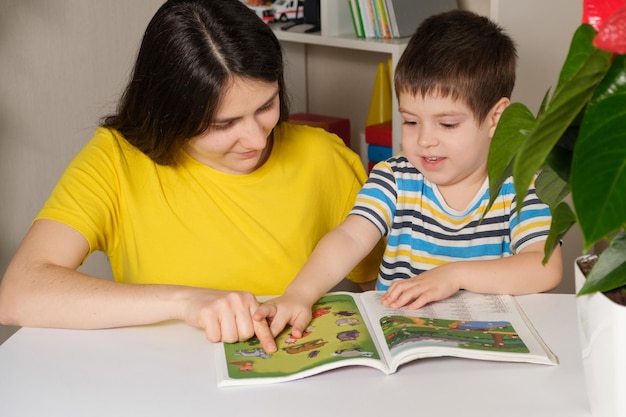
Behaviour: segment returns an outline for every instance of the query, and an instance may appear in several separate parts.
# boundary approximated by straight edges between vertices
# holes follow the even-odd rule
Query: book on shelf
[[[359,4],[359,0],[348,0],[350,10],[355,34],[359,38],[365,38],[365,34]]]
[[[278,351],[266,354],[256,338],[236,343],[220,343],[215,345],[217,380],[220,387],[277,383],[308,377],[330,370],[356,365],[373,367],[387,374],[394,374],[401,365],[419,359],[441,357],[454,357],[478,360],[516,362],[549,365],[558,365],[558,359],[543,341],[514,298],[507,295],[489,295],[460,291],[450,298],[433,303],[416,310],[387,308],[379,302],[384,292],[371,291],[362,293],[337,292],[324,295],[313,307],[313,319],[300,338],[293,337],[287,327],[276,339]]]
[[[412,35],[422,21],[429,16],[458,7],[456,0],[348,0],[355,35],[359,38],[374,38],[383,39],[407,37]]]
[[[385,0],[374,0],[374,7],[377,19],[377,23],[380,30],[380,37],[383,39],[388,39],[392,38],[392,34],[390,28]]]
[[[360,13],[361,13],[361,20],[363,24],[364,32],[366,38],[376,38],[375,27],[375,19],[371,5],[371,0],[358,0]]]

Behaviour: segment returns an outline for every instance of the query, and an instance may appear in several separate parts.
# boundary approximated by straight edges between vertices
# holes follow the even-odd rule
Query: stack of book
[[[365,128],[365,142],[367,143],[368,155],[368,173],[373,168],[376,163],[387,159],[392,156],[392,121],[386,121],[386,122],[370,125]]]
[[[386,39],[406,37],[411,36],[421,22],[428,16],[446,11],[457,7],[457,0],[348,0],[356,36],[360,38],[371,38]]]

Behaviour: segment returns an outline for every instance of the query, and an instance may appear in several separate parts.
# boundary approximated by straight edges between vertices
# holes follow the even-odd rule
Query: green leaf
[[[607,249],[601,253],[596,264],[594,265],[583,286],[578,293],[579,296],[596,292],[605,292],[626,285],[626,233],[620,232],[612,241]]]
[[[537,118],[537,122],[515,159],[513,170],[517,198],[521,201],[526,194],[534,176],[545,163],[548,156],[566,130],[579,114],[589,101],[595,89],[606,73],[610,65],[610,53],[596,49],[591,46],[592,37],[588,36],[586,25],[582,25],[577,31],[571,46],[566,63],[562,70],[559,84],[552,99],[543,113]]]
[[[565,131],[555,146],[550,152],[546,160],[548,166],[550,166],[565,182],[569,183],[571,172],[571,164],[574,146],[578,136],[579,128],[576,126],[569,126]]]
[[[572,163],[572,197],[587,248],[611,233],[621,228],[626,222],[626,56],[618,54],[605,78],[599,86],[587,108],[581,125],[579,138],[575,147]]]
[[[520,103],[513,103],[506,108],[502,115],[494,133],[490,146],[488,158],[488,167],[490,194],[490,201],[485,213],[488,211],[498,194],[504,181],[512,175],[512,162],[515,156],[525,141],[527,133],[534,125],[535,119],[531,111],[524,105]]]
[[[538,176],[535,185],[536,185],[537,195],[544,203],[549,205],[553,209],[569,194],[570,190],[569,184],[560,177],[554,170],[549,167],[545,167]]]
[[[576,222],[576,217],[569,205],[562,201],[552,212],[552,220],[548,237],[544,246],[544,255],[543,264],[546,264],[556,247],[558,246],[565,235]]]
[[[570,49],[559,75],[559,80],[557,86],[559,88],[577,74],[586,61],[588,56],[592,54],[596,49],[592,43],[596,35],[595,29],[590,24],[581,24],[575,32],[571,42]]]

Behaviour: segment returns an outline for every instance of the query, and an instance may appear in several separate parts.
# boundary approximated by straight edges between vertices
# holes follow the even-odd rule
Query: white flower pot
[[[615,303],[601,293],[595,293],[590,295],[579,296],[576,301],[578,314],[583,364],[588,394],[593,417],[626,417],[626,307]],[[576,291],[578,292],[585,281],[585,277],[576,262],[575,269],[575,277]]]

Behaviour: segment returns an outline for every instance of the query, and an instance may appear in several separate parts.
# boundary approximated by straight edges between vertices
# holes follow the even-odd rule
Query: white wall
[[[111,111],[124,85],[145,28],[150,18],[161,4],[162,0],[128,1],[124,0],[91,1],[79,0],[0,0],[0,276],[2,275],[23,236],[68,162],[90,137],[102,116]],[[85,269],[100,276],[110,277],[110,271],[104,257],[100,255],[89,259]],[[0,328],[0,343],[7,330]]]

